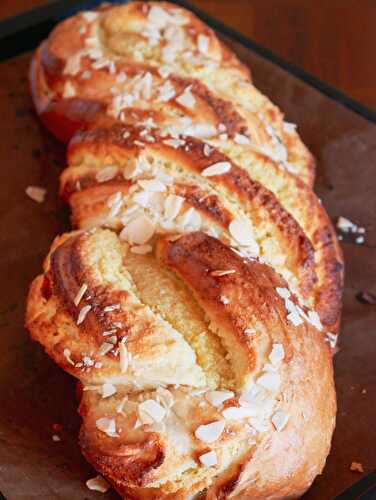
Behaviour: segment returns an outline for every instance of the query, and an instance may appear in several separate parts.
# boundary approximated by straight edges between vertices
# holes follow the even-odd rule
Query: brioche
[[[81,418],[80,445],[85,457],[114,487],[124,499],[283,499],[300,497],[324,467],[335,423],[336,404],[330,345],[339,328],[343,274],[342,255],[329,218],[312,189],[315,162],[292,125],[284,122],[282,112],[254,87],[249,70],[219,41],[214,32],[189,12],[166,2],[133,2],[125,6],[103,6],[97,11],[82,12],[58,25],[33,56],[30,72],[31,93],[39,116],[49,130],[67,144],[67,165],[60,178],[60,194],[70,207],[73,231],[56,238],[44,263],[43,273],[32,282],[27,303],[26,324],[32,338],[40,343],[55,362],[78,380]]]

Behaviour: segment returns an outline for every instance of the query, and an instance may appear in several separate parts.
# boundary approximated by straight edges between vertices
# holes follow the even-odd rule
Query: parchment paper
[[[0,490],[8,500],[57,499],[71,500],[117,498],[114,492],[103,494],[88,491],[84,481],[96,474],[81,456],[77,442],[79,423],[74,381],[50,361],[41,348],[29,340],[23,325],[26,293],[30,282],[41,270],[41,263],[55,235],[69,229],[68,212],[58,197],[58,176],[64,165],[64,148],[41,127],[34,114],[28,92],[26,77],[30,56],[26,54],[0,64],[0,150],[1,166],[0,189],[0,280]],[[360,290],[376,290],[376,127],[372,124],[240,45],[230,43],[244,61],[250,64],[257,86],[284,110],[288,120],[296,123],[303,138],[318,160],[317,190],[331,217],[345,216],[367,229],[365,245],[357,245],[349,238],[342,244],[346,260],[346,284],[340,349],[335,358],[335,371],[338,396],[338,420],[332,450],[323,475],[317,479],[305,500],[324,500],[332,498],[361,477],[348,469],[352,461],[361,462],[366,472],[376,468],[376,305],[361,304],[355,297]],[[37,204],[25,195],[27,185],[38,185],[48,188],[47,200],[42,204]],[[62,439],[57,442],[51,440],[54,433]]]

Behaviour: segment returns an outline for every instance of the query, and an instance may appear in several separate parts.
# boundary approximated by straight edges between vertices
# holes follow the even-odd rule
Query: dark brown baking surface
[[[1,243],[0,266],[1,285],[0,292],[0,490],[8,500],[57,499],[67,500],[103,498],[117,498],[113,492],[103,495],[88,491],[84,481],[95,474],[80,455],[76,437],[79,424],[76,409],[74,381],[51,362],[38,346],[31,342],[23,326],[26,293],[31,279],[40,272],[42,261],[55,235],[68,229],[68,214],[57,194],[59,173],[64,163],[64,148],[43,130],[33,113],[26,80],[29,54],[0,63],[0,150],[2,163],[0,183]],[[352,461],[362,462],[366,473],[376,468],[376,306],[363,304],[355,298],[359,290],[376,291],[376,126],[348,110],[247,49],[235,44],[231,44],[243,60],[251,65],[256,85],[285,110],[287,119],[298,124],[300,133],[318,159],[317,190],[331,217],[346,216],[366,229],[365,245],[357,245],[349,241],[343,244],[346,261],[346,284],[340,349],[335,358],[336,383],[338,392],[338,420],[331,453],[325,471],[305,497],[309,500],[324,500],[332,498],[361,477],[348,469]],[[47,200],[42,204],[37,204],[24,195],[27,185],[38,185],[48,188]],[[59,434],[62,441],[52,442],[52,434]],[[62,431],[53,430],[53,423],[62,425]]]

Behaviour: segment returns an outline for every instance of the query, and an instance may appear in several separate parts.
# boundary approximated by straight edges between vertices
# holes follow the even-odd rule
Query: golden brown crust
[[[153,45],[153,55],[149,55],[142,41],[148,31],[148,10],[141,5],[132,5],[104,9],[95,22],[88,22],[80,15],[70,18],[57,26],[48,39],[35,54],[30,76],[33,96],[37,109],[45,123],[59,138],[66,141],[78,129],[94,122],[103,114],[114,114],[112,88],[117,88],[119,92],[129,92],[129,83],[119,84],[117,79],[119,74],[125,75],[128,80],[134,75],[151,74],[153,78],[152,86],[159,89],[166,81],[175,88],[175,97],[164,100],[162,110],[158,111],[158,123],[166,122],[171,113],[176,116],[184,114],[197,121],[224,126],[224,130],[232,139],[234,131],[251,136],[252,144],[274,157],[278,163],[292,163],[305,182],[312,186],[314,174],[314,160],[294,131],[286,132],[280,111],[255,89],[250,82],[249,72],[218,40],[214,33],[191,14],[181,10],[187,20],[182,32],[186,38],[185,51],[204,56],[197,48],[199,36],[207,38],[209,62],[219,66],[213,69],[213,77],[199,69],[197,75],[194,67],[187,71],[184,61],[185,52],[179,52],[179,58],[171,63],[170,75],[165,79],[159,74],[155,64],[160,56],[161,47]],[[127,122],[147,106],[156,109],[156,98],[131,103],[124,107],[123,115],[116,113],[116,117]],[[174,99],[188,86],[197,101],[195,109],[179,105]],[[134,58],[139,43],[146,54],[139,60]],[[117,66],[106,66],[106,61],[113,61]],[[282,141],[287,145],[287,155],[282,145]],[[166,3],[163,7],[170,11],[171,6]],[[98,35],[98,42],[93,42]],[[94,66],[99,60],[99,67]],[[85,42],[87,37],[91,43]]]
[[[96,344],[91,355],[93,360],[101,360],[102,365],[97,367],[62,366],[84,383],[80,413],[83,419],[80,442],[85,457],[127,498],[187,498],[195,492],[208,488],[206,498],[292,498],[304,491],[323,467],[328,450],[334,423],[335,403],[330,353],[323,337],[307,322],[295,327],[289,320],[283,298],[277,292],[278,288],[287,290],[285,281],[269,267],[252,260],[246,261],[216,239],[201,233],[190,233],[172,242],[162,238],[158,241],[156,258],[186,284],[222,341],[236,376],[233,387],[234,396],[218,408],[206,403],[207,388],[196,394],[190,381],[181,386],[168,384],[164,390],[173,401],[162,422],[137,426],[141,402],[158,396],[160,380],[149,378],[149,386],[131,386],[120,372],[118,357],[112,352],[100,355]],[[116,244],[117,238],[111,231],[98,230],[90,233],[74,233],[56,241],[50,258],[46,260],[44,279],[48,276],[51,282],[47,296],[42,299],[41,277],[33,284],[28,303],[27,326],[52,356],[56,356],[56,332],[62,347],[70,350],[70,358],[77,366],[77,351],[85,348],[84,339],[96,339],[96,328],[90,315],[100,324],[99,301],[106,289],[110,302],[119,301],[119,294],[127,294],[128,290],[118,291],[121,267],[127,265],[127,254]],[[241,395],[260,384],[260,376],[267,374],[265,363],[276,362],[270,356],[271,347],[283,346],[283,360],[274,365],[280,381],[278,387],[266,387],[264,417],[251,418],[252,425],[262,426],[250,434],[242,421],[224,418],[225,431],[217,441],[209,445],[197,439],[195,433],[198,427],[223,418],[222,412],[235,407],[242,408]],[[121,308],[116,319],[121,319],[123,326],[117,335],[119,343],[125,334],[128,350],[138,357],[131,362],[129,377],[139,382],[133,367],[151,353],[141,348],[145,333],[144,328],[138,329],[138,339],[127,330],[126,319],[130,313],[125,301],[120,300]],[[77,308],[72,304],[75,288],[72,277],[78,278],[83,273],[89,287],[83,303],[94,306],[80,326],[79,344],[72,343],[76,331],[66,328],[70,317],[75,321]],[[176,368],[168,361],[175,355],[166,330],[161,338],[165,345],[164,362],[172,377],[176,377]],[[218,462],[214,469],[201,467],[199,457],[210,449],[215,450]],[[117,392],[110,397],[100,396],[101,384],[115,381]],[[277,413],[288,415],[288,421],[278,431],[272,426]],[[115,430],[105,431],[97,424],[102,420],[114,420]],[[234,272],[225,276],[215,276],[218,267],[231,268]],[[187,355],[183,348],[179,356],[179,363],[183,363]],[[190,369],[199,373],[201,368],[192,363]],[[246,331],[252,325],[256,331],[251,335]],[[221,299],[224,295],[230,300],[225,304]],[[55,313],[51,315],[52,304],[56,304]],[[315,392],[310,384],[316,379]],[[74,270],[79,260],[84,264]]]
[[[284,254],[288,257],[287,264],[296,276],[299,272],[299,289],[303,296],[315,295],[313,301],[323,323],[330,331],[337,332],[339,319],[343,276],[342,255],[329,219],[318,199],[303,183],[297,181],[296,190],[296,199],[292,198],[290,191],[273,185],[274,176],[262,177],[262,162],[259,168],[255,163],[250,173],[263,180],[275,191],[276,197],[248,175],[244,167],[240,168],[233,161],[231,171],[224,175],[215,177],[215,185],[222,185],[226,190],[224,194],[232,197],[237,196],[240,204],[246,207],[248,199],[255,206],[256,224],[261,224],[266,217],[271,219],[274,226],[273,235],[280,240]],[[231,161],[227,157],[212,147],[209,155],[205,156],[203,143],[197,139],[188,138],[179,146],[174,147],[163,142],[171,137],[159,137],[156,131],[150,131],[149,135],[156,139],[151,143],[143,142],[143,127],[138,128],[114,125],[106,128],[96,129],[76,134],[69,147],[68,160],[71,166],[63,174],[61,184],[62,195],[71,205],[73,223],[80,228],[92,227],[94,222],[103,224],[108,210],[106,200],[112,193],[129,189],[131,182],[125,180],[120,169],[117,175],[108,182],[98,182],[95,177],[98,170],[90,166],[93,157],[100,159],[99,164],[124,165],[130,158],[134,158],[141,154],[159,154],[179,168],[180,176],[183,169],[187,171],[202,172],[207,166],[220,161]],[[230,223],[228,216],[224,217],[217,201],[214,209],[207,204],[214,200],[207,196],[199,206],[197,198],[202,199],[203,195],[199,193],[195,200],[190,197],[187,201],[209,215],[221,225]],[[306,237],[297,223],[276,200],[288,203],[289,212],[297,216],[299,222],[308,233],[310,242]],[[285,182],[290,180],[288,173],[281,180]],[[200,182],[205,180],[196,178],[194,182]],[[129,134],[124,139],[124,133]]]

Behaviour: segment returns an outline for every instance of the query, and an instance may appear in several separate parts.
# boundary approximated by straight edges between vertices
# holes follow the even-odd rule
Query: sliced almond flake
[[[223,295],[221,295],[219,300],[221,300],[219,301],[225,305],[229,304],[230,302],[230,300],[228,299],[229,298]]]
[[[108,435],[110,437],[118,437],[119,435],[117,432],[116,426],[116,422],[115,418],[110,418],[104,417],[97,420],[96,421],[96,427],[101,431]]]
[[[105,343],[102,343],[99,349],[98,353],[100,356],[104,356],[114,348],[114,346],[113,344],[108,342],[103,342]]]
[[[358,226],[351,221],[347,218],[340,216],[337,221],[336,227],[342,231],[348,233],[348,232],[355,233],[357,232]]]
[[[98,18],[99,14],[98,12],[90,11],[83,11],[85,12],[81,12],[81,16],[89,23],[93,22],[94,21]]]
[[[227,133],[223,133],[218,136],[219,140],[224,141],[228,140],[228,135]]]
[[[111,195],[107,200],[107,206],[111,208],[112,207],[122,201],[122,193],[119,191]]]
[[[123,177],[127,180],[129,180],[137,176],[140,172],[140,170],[137,163],[135,162],[133,163],[131,163],[125,166],[123,170]]]
[[[289,122],[285,121],[283,123],[283,130],[288,134],[293,134],[296,130],[297,129],[297,125],[294,123]]]
[[[248,335],[252,335],[256,333],[256,330],[253,328],[248,327],[244,329],[244,333]]]
[[[57,442],[61,441],[60,435],[59,437],[57,434],[53,434],[52,436],[52,440],[55,442]]]
[[[127,78],[125,73],[123,72],[121,72],[117,74],[116,78],[116,82],[121,84],[125,82]]]
[[[146,413],[149,416],[156,422],[161,422],[164,418],[166,414],[166,409],[162,407],[159,403],[152,399],[147,399],[149,400],[144,401],[138,405],[139,411]]]
[[[209,48],[209,44],[210,40],[208,36],[201,34],[198,35],[197,43],[198,49],[202,54],[207,55],[208,55]]]
[[[226,161],[221,161],[223,162],[218,162],[204,169],[201,173],[203,176],[208,177],[212,176],[225,174],[231,170],[231,163]]]
[[[152,246],[147,244],[147,245],[132,246],[130,249],[131,253],[137,254],[140,255],[144,255],[149,253],[152,252],[153,248]]]
[[[175,89],[172,83],[168,80],[167,79],[158,89],[158,94],[157,101],[166,102],[175,97],[176,93]]]
[[[184,132],[184,135],[192,136],[198,138],[209,138],[214,136],[217,134],[217,130],[215,126],[211,124],[199,123],[195,124],[193,124],[184,129],[183,134]]]
[[[163,143],[174,148],[174,149],[178,149],[178,148],[183,146],[187,143],[184,140],[176,138],[177,139],[173,138],[171,139],[167,139],[163,141]]]
[[[40,203],[44,202],[47,191],[45,189],[38,186],[28,186],[25,191],[27,195],[28,196],[34,201]]]
[[[140,180],[138,181],[138,185],[144,189],[145,191],[154,192],[165,192],[167,188],[165,184],[164,183],[157,179],[152,179],[148,180]]]
[[[206,142],[203,147],[203,153],[205,157],[209,157],[213,151],[213,147],[212,149]]]
[[[117,391],[116,387],[113,384],[109,383],[105,383],[102,385],[101,392],[102,398],[107,398],[115,394]]]
[[[195,106],[196,101],[191,91],[192,86],[190,84],[189,86],[185,88],[183,93],[181,95],[176,98],[176,103],[177,102],[183,106],[188,108],[191,109]]]
[[[246,145],[250,144],[250,139],[246,136],[242,134],[236,133],[234,139],[234,141],[238,144],[242,145]]]
[[[225,276],[227,275],[236,273],[236,270],[230,269],[228,270],[215,270],[210,272],[211,276],[218,277]]]
[[[89,490],[98,491],[102,493],[106,493],[109,489],[111,485],[101,476],[99,475],[94,478],[90,479],[86,481],[86,485]]]
[[[291,312],[286,316],[287,320],[291,322],[295,327],[299,326],[303,324],[303,321],[301,317],[297,312],[293,311],[294,312]]]
[[[206,400],[212,405],[216,407],[220,406],[222,403],[234,397],[234,392],[230,391],[207,391],[205,395]]]
[[[168,67],[166,66],[162,66],[157,69],[157,70],[160,76],[165,79],[166,78],[170,75],[170,71]]]
[[[126,346],[124,342],[121,342],[119,346],[119,357],[120,367],[121,373],[126,373],[128,369],[129,363],[129,354]]]
[[[157,5],[152,5],[148,13],[147,19],[149,23],[159,29],[164,29],[171,20],[171,17],[167,11],[161,7]]]
[[[162,405],[168,410],[169,409],[174,405],[174,398],[172,394],[169,390],[159,386],[156,391],[156,393],[158,396]]]
[[[77,307],[79,304],[84,295],[88,288],[88,287],[85,283],[83,284],[82,284],[75,297],[73,301],[75,306]]]
[[[164,214],[167,219],[174,219],[178,215],[182,208],[183,204],[185,200],[183,197],[171,194],[166,197],[166,198],[164,202]]]
[[[276,412],[275,412],[272,417],[271,419],[273,424],[275,428],[278,432],[284,430],[282,429],[286,426],[289,419],[289,415],[286,411],[280,410]]]
[[[337,345],[338,335],[335,334],[331,332],[327,332],[326,335],[326,339],[325,339],[329,344],[332,349],[335,349],[336,345]]]
[[[65,348],[63,352],[64,356],[70,364],[74,366],[75,364],[73,360],[71,358],[71,351],[67,348]]]
[[[199,456],[199,459],[202,464],[207,467],[211,467],[217,465],[217,456],[215,451],[212,451],[208,452]]]
[[[118,341],[118,337],[115,335],[110,335],[112,336],[108,337],[106,341],[114,345],[116,345]]]
[[[280,297],[284,299],[288,299],[291,295],[290,291],[286,288],[277,287],[276,290],[276,291]]]
[[[115,310],[119,310],[120,308],[120,304],[111,304],[113,305],[106,306],[103,308],[103,312],[106,313],[111,312]]]
[[[88,70],[85,70],[81,75],[81,79],[84,80],[90,79],[92,75],[92,71]]]
[[[180,233],[181,234],[176,234],[168,235],[166,238],[167,241],[171,241],[172,242],[176,241],[182,237],[184,235]]]
[[[225,421],[217,421],[209,424],[204,425],[200,425],[195,432],[195,436],[200,440],[208,444],[212,443],[218,440],[222,433],[225,427]]]
[[[263,374],[257,379],[257,384],[263,387],[268,390],[273,391],[277,391],[279,388],[281,383],[281,379],[279,373],[268,372]]]
[[[128,241],[131,245],[135,244],[142,245],[147,243],[152,237],[154,233],[155,229],[155,225],[148,217],[144,215],[140,215],[129,222],[119,235],[120,239],[124,239]]]
[[[278,365],[284,358],[285,354],[283,345],[279,343],[274,343],[272,347],[272,351],[269,355],[269,359],[273,366],[274,365]]]
[[[85,319],[87,314],[88,314],[91,309],[91,305],[86,305],[82,307],[79,313],[76,324],[78,325],[82,324]]]
[[[66,81],[64,85],[62,94],[63,98],[64,98],[68,99],[76,96],[76,90],[74,86],[71,81]]]
[[[118,167],[109,165],[97,172],[96,176],[96,180],[99,182],[105,182],[111,180],[117,175],[118,171]]]
[[[80,72],[81,68],[81,61],[82,53],[78,52],[67,59],[64,67],[63,74],[66,75],[70,75],[74,76],[78,74]],[[83,78],[83,75],[81,75],[81,78]]]
[[[89,356],[84,356],[83,359],[83,365],[89,367],[89,366],[93,366],[94,364],[94,360]]]
[[[322,331],[323,327],[319,316],[317,312],[315,311],[310,310],[309,312],[308,310],[308,320],[314,327],[320,331]]]
[[[191,206],[184,214],[182,218],[182,223],[184,227],[188,228],[193,231],[193,230],[197,230],[201,227],[201,223],[202,223],[201,217],[197,210],[196,210],[192,207]]]
[[[235,219],[230,222],[229,229],[231,235],[240,245],[245,246],[251,245],[254,243],[253,228],[251,222],[246,219]]]
[[[241,407],[237,407],[233,406],[234,407],[229,407],[222,411],[222,415],[228,420],[239,420],[250,417],[252,414],[248,408]]]

